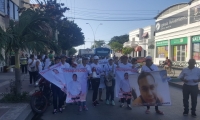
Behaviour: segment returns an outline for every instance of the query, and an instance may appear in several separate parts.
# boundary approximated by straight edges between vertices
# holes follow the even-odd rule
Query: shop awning
[[[144,38],[148,38],[148,32],[145,32],[142,37]]]
[[[140,51],[142,51],[143,48],[141,46],[137,46],[135,49],[135,52]]]

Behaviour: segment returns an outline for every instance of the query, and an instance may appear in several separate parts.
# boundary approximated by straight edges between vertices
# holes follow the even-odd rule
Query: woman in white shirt
[[[93,105],[96,106],[100,103],[97,101],[98,92],[100,83],[100,76],[103,75],[104,75],[101,65],[98,63],[99,57],[98,56],[94,56],[94,63],[91,64],[92,74],[92,79],[91,79],[93,91]]]
[[[36,58],[35,60],[34,55],[31,55],[29,60],[28,61],[28,67],[30,78],[30,85],[32,85],[32,79],[35,85],[37,75],[36,66]]]

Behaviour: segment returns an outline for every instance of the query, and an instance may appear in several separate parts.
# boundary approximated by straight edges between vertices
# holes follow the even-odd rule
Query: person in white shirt
[[[126,99],[127,102],[127,107],[131,110],[132,109],[130,103],[131,101],[131,97],[132,89],[130,85],[128,77],[128,73],[125,73],[124,75],[124,79],[120,81],[120,91],[123,95],[123,98],[121,98],[121,103],[120,107],[124,107],[124,103]]]
[[[188,68],[184,68],[180,74],[179,77],[184,83],[183,88],[183,98],[184,110],[183,115],[186,116],[188,115],[189,109],[189,104],[188,99],[189,101],[189,95],[191,95],[192,106],[191,111],[192,109],[191,113],[193,117],[196,117],[196,112],[195,114],[197,102],[198,90],[198,84],[200,81],[200,69],[196,67],[195,66],[196,62],[195,59],[190,59],[188,63],[189,64]]]
[[[94,56],[94,63],[91,64],[92,76],[91,83],[92,81],[93,95],[93,100],[92,98],[93,102],[94,107],[95,106],[99,104],[98,100],[97,102],[98,91],[100,83],[100,76],[103,75],[104,75],[104,73],[101,66],[98,62],[99,58],[98,56]]]
[[[140,64],[137,63],[137,59],[136,58],[132,58],[131,62],[132,64],[132,68],[135,69],[139,69],[140,68]]]
[[[61,68],[70,68],[70,67],[69,63],[66,63],[66,56],[65,55],[61,55],[60,59],[61,57]]]
[[[121,68],[132,68],[132,64],[130,63],[128,63],[128,57],[124,55],[124,56],[121,57],[121,63],[119,63],[118,67]]]
[[[107,76],[105,81],[106,89],[106,104],[110,104],[110,102],[111,100],[111,104],[114,106],[115,105],[114,98],[114,94],[115,80],[114,78],[115,74],[115,69],[117,65],[116,66],[113,62],[113,60],[111,57],[108,61],[108,64],[105,65],[105,69],[106,75]]]
[[[159,71],[158,67],[157,66],[153,64],[152,57],[151,56],[147,56],[145,59],[146,65],[142,66],[141,72],[146,72]],[[163,112],[158,109],[158,106],[155,106],[156,113],[161,115],[165,114]],[[147,111],[146,109],[145,113],[148,114],[150,113],[149,108],[150,110],[150,106],[147,106]]]
[[[38,73],[42,71],[43,64],[42,63],[42,59],[40,55],[38,55],[37,58],[36,64],[37,78],[41,78],[41,75]]]
[[[48,56],[45,56],[43,63],[44,64],[43,68],[44,70],[49,68],[49,67],[52,63],[52,62],[49,58]]]
[[[32,85],[32,79],[35,85],[37,75],[36,66],[36,58],[35,60],[34,55],[31,55],[29,60],[28,61],[28,67],[30,78],[30,85]]]

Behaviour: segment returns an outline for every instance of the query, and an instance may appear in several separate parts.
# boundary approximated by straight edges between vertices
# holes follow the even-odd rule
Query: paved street
[[[116,98],[116,106],[109,106],[102,102],[99,106],[95,107],[94,108],[91,104],[91,91],[89,92],[87,106],[88,104],[89,111],[78,112],[77,106],[75,105],[67,105],[67,106],[63,113],[58,113],[54,115],[53,116],[52,111],[53,109],[51,105],[46,112],[43,115],[39,116],[35,115],[34,117],[31,116],[25,120],[192,120],[194,119],[199,120],[200,118],[200,96],[198,96],[198,103],[199,103],[197,107],[197,118],[192,118],[190,115],[186,117],[182,115],[183,110],[182,95],[181,89],[172,87],[170,87],[170,90],[172,102],[172,106],[164,106],[160,107],[159,106],[160,110],[164,111],[165,115],[157,115],[154,111],[154,107],[151,107],[151,114],[146,114],[143,112],[147,109],[144,107],[135,107],[131,110],[127,110],[126,108],[120,108],[119,105],[119,101],[118,103]]]

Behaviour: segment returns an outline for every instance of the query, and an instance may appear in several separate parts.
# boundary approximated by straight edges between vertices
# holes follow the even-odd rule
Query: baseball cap
[[[152,57],[150,56],[148,56],[144,59],[147,60],[152,60]]]
[[[99,57],[98,56],[94,56],[94,59],[99,59]]]

